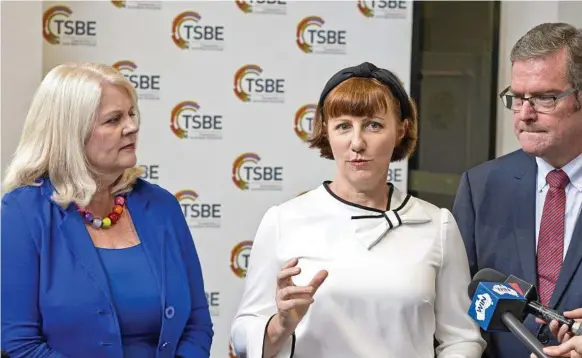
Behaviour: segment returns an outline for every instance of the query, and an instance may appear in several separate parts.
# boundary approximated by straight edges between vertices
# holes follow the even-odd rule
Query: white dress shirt
[[[459,230],[451,212],[400,192],[391,185],[390,209],[386,212],[349,203],[334,195],[325,183],[316,189],[268,210],[262,219],[252,247],[243,296],[231,329],[231,340],[235,353],[241,358],[262,358],[263,339],[267,322],[277,311],[275,297],[277,275],[282,265],[297,256],[302,273],[292,279],[297,286],[306,285],[320,269],[328,270],[329,275],[316,294],[308,312],[277,357],[307,358],[434,358],[433,335],[441,342],[436,352],[439,358],[480,358],[485,346],[478,327],[467,314],[470,301],[467,292],[470,276],[467,257]]]
[[[572,234],[582,207],[582,154],[561,168],[568,176],[571,182],[565,187],[566,195],[566,205],[564,235],[564,259],[567,253],[567,250],[571,241]],[[536,156],[537,168],[538,166],[537,183],[536,212],[536,249],[539,238],[539,233],[543,211],[544,203],[549,186],[546,181],[547,174],[555,168],[540,158]]]

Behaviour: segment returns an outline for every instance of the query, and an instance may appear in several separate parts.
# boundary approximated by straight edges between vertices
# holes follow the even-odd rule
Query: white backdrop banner
[[[322,1],[235,0],[198,2],[126,1],[87,2],[81,1],[45,2],[43,21],[43,73],[59,64],[71,61],[95,61],[113,65],[131,81],[138,91],[142,116],[138,161],[145,169],[144,178],[171,191],[181,203],[201,259],[208,299],[215,327],[212,358],[234,357],[229,347],[229,329],[241,296],[249,253],[259,221],[268,207],[290,199],[334,177],[335,163],[319,157],[318,150],[309,149],[305,141],[311,131],[315,106],[325,83],[339,69],[368,61],[396,72],[409,91],[412,31],[412,3],[408,1]],[[389,180],[402,190],[407,191],[407,162],[392,163]]]

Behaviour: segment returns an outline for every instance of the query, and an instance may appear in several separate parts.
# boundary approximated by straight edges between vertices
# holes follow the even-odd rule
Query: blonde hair
[[[130,97],[133,104],[136,123],[139,127],[139,115],[136,91],[130,82],[114,68],[107,65],[92,63],[66,63],[53,68],[44,78],[34,96],[26,117],[20,140],[12,161],[7,169],[3,185],[7,192],[23,186],[32,185],[39,186],[38,180],[47,175],[55,190],[51,199],[65,208],[72,202],[82,206],[88,205],[96,191],[98,184],[95,179],[98,175],[97,171],[91,166],[85,154],[85,145],[91,134],[101,98],[102,89],[101,84],[105,82],[125,89]],[[113,194],[129,192],[143,171],[137,167],[126,169],[110,190]]]

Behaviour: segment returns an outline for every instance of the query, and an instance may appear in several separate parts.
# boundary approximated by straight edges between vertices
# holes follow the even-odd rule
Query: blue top
[[[155,278],[142,246],[139,244],[132,247],[121,249],[98,248],[98,253],[106,273],[113,302],[120,326],[123,354],[123,358],[155,358],[156,351],[161,329],[162,317],[160,289]]]
[[[38,186],[26,186],[11,191],[2,198],[1,219],[0,281],[2,294],[1,305],[1,348],[13,358],[123,358],[129,342],[135,342],[137,338],[127,339],[133,335],[147,336],[151,332],[157,332],[155,358],[209,358],[214,331],[205,292],[201,266],[191,233],[178,201],[173,194],[158,186],[139,179],[127,196],[126,204],[141,243],[134,250],[99,253],[91,239],[84,222],[73,204],[64,209],[52,200],[54,189],[50,180],[43,178]],[[140,307],[129,307],[129,294],[139,296]],[[141,270],[127,263],[130,259],[149,269]],[[131,271],[131,279],[124,278],[122,263]],[[109,255],[124,256],[120,260],[111,259]],[[139,317],[138,312],[147,312],[147,317]],[[153,308],[153,300],[157,301],[157,312]],[[147,323],[143,327],[138,318]]]

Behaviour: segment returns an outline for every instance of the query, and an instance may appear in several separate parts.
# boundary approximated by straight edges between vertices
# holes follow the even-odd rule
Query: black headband
[[[412,115],[412,110],[408,96],[400,81],[398,79],[393,73],[388,70],[379,68],[369,62],[365,62],[360,65],[343,69],[332,76],[325,86],[320,97],[319,106],[323,116],[323,103],[328,94],[338,85],[348,79],[353,77],[366,78],[373,78],[379,81],[389,87],[392,93],[399,103],[401,116],[402,119],[410,118]]]

